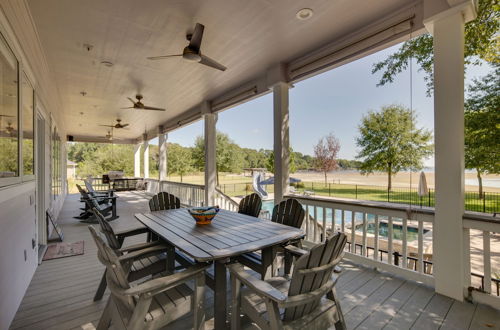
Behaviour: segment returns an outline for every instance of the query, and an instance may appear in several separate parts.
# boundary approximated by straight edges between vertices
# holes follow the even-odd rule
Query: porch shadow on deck
[[[344,270],[339,280],[337,287],[347,324],[349,329],[491,329],[500,329],[500,312],[486,306],[459,302],[435,293],[432,289],[411,281],[407,281],[391,275],[348,263],[343,263]],[[92,299],[104,269],[97,260],[96,249],[86,225],[73,218],[78,212],[80,205],[77,195],[68,195],[58,221],[63,227],[65,242],[85,240],[85,255],[46,261],[38,267],[10,329],[81,329],[84,325],[97,324],[109,294],[108,290],[101,302],[93,302]],[[132,214],[148,210],[147,199],[140,193],[134,192],[119,193],[118,206],[119,219],[113,222],[115,229],[123,229],[138,225]],[[185,317],[170,325],[167,329],[189,329],[192,325],[191,317]],[[213,292],[207,289],[207,319],[213,316]],[[125,245],[137,242],[140,238],[126,240]],[[245,328],[255,328],[247,322]]]

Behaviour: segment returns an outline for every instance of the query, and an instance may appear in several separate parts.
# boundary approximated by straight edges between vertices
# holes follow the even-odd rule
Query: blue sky
[[[354,159],[357,152],[354,138],[359,134],[357,128],[363,115],[370,110],[378,110],[382,105],[399,104],[410,107],[410,77],[409,70],[398,75],[394,83],[380,87],[376,87],[380,74],[371,75],[372,65],[397,50],[398,45],[298,83],[290,91],[290,137],[292,149],[312,156],[314,146],[322,136],[332,133],[340,140],[341,146],[339,158]],[[216,129],[227,134],[241,147],[273,149],[272,114],[272,93],[220,113]],[[433,97],[427,97],[423,73],[417,71],[417,66],[413,65],[413,107],[418,119],[418,126],[433,130]],[[169,142],[174,142],[186,146],[193,145],[195,138],[203,133],[203,122],[199,121],[169,134]],[[485,65],[468,69],[466,84],[475,77],[479,77],[488,73],[489,68]],[[433,166],[433,159],[426,160],[426,165]]]

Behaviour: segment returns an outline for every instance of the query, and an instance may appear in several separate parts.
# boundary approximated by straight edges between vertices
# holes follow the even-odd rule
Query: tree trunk
[[[183,181],[183,176],[184,175],[180,174],[180,178],[181,184]]]
[[[483,199],[484,195],[483,197],[483,189],[481,173],[478,169],[477,171],[477,175],[479,190],[479,199]]]
[[[216,170],[216,186],[220,185],[219,184],[219,172],[217,168]]]
[[[327,173],[325,170],[324,174],[325,178],[325,187],[327,184]]]
[[[388,170],[388,190],[391,191],[392,189],[392,167],[393,166],[389,165]]]

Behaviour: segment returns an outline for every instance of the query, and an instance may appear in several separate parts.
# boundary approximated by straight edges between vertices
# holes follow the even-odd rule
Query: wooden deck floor
[[[435,293],[429,288],[414,282],[403,280],[394,276],[344,262],[344,270],[339,280],[337,289],[341,299],[341,304],[349,329],[500,329],[500,312],[485,306],[458,302]],[[76,194],[67,198],[58,222],[62,224],[66,243],[85,240],[85,255],[46,261],[38,267],[10,329],[91,329],[91,322],[95,325],[100,316],[109,293],[99,302],[91,301],[104,269],[96,258],[96,249],[86,225],[73,218],[78,212],[79,205]],[[147,200],[138,193],[120,193],[118,209],[120,218],[114,222],[114,226],[124,228],[137,225],[132,214],[147,210]],[[192,320],[187,317],[170,325],[167,329],[190,329]],[[207,315],[210,320],[213,314],[213,296],[211,290],[207,290]],[[247,323],[245,328],[255,328],[251,324]],[[125,243],[135,243],[131,240]]]

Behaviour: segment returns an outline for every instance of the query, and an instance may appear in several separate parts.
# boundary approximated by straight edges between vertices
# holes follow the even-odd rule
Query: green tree
[[[178,144],[168,144],[168,163],[167,167],[169,174],[180,174],[181,183],[183,180],[183,176],[188,173],[193,169],[192,166],[193,161],[192,156],[191,149],[183,147]]]
[[[466,64],[478,64],[482,60],[489,62],[496,62],[500,59],[497,56],[500,50],[500,37],[499,33],[500,25],[500,6],[497,0],[478,0],[477,18],[465,25],[465,48],[464,52]],[[429,34],[424,34],[407,41],[394,53],[384,60],[373,65],[372,73],[382,72],[382,76],[378,84],[379,86],[394,82],[395,76],[408,68],[410,59],[414,59],[421,70],[425,72],[425,79],[428,89],[427,91],[430,96],[433,88],[433,62],[434,58],[433,49],[433,37]]]
[[[465,168],[476,169],[479,186],[479,194],[481,199],[483,195],[482,174],[491,173],[497,174],[500,173],[500,63],[495,65],[494,71],[479,80],[475,79],[473,83],[469,88],[469,95],[465,105]]]
[[[240,147],[231,140],[227,134],[218,131],[216,134],[216,160],[217,182],[219,182],[219,172],[229,172],[238,173],[242,171],[244,161],[243,154]],[[198,136],[195,141],[195,145],[192,150],[193,157],[195,166],[201,171],[204,170],[205,158],[205,151],[204,136]]]
[[[388,175],[388,190],[392,189],[392,176],[404,169],[419,169],[423,168],[423,159],[432,154],[432,146],[430,142],[432,138],[430,131],[416,128],[416,119],[411,110],[397,105],[383,106],[380,112],[376,112],[370,111],[367,115],[363,116],[362,121],[358,128],[360,134],[356,139],[357,146],[361,149],[357,156],[362,162],[360,169],[362,174],[369,174],[375,171],[385,171]]]
[[[95,144],[92,148],[88,148],[89,146],[76,147],[82,150],[87,150],[82,161],[78,162],[77,172],[80,177],[95,176],[101,176],[109,171],[123,171],[126,176],[133,176],[133,145],[107,144]],[[88,151],[93,149],[95,146],[95,152]]]
[[[275,168],[275,164],[274,159],[275,161],[274,152],[270,150],[267,154],[267,161],[265,165],[266,168],[269,172],[274,173]],[[297,157],[295,153],[291,147],[290,148],[289,169],[290,173],[295,173],[297,169],[297,167],[295,161]]]

